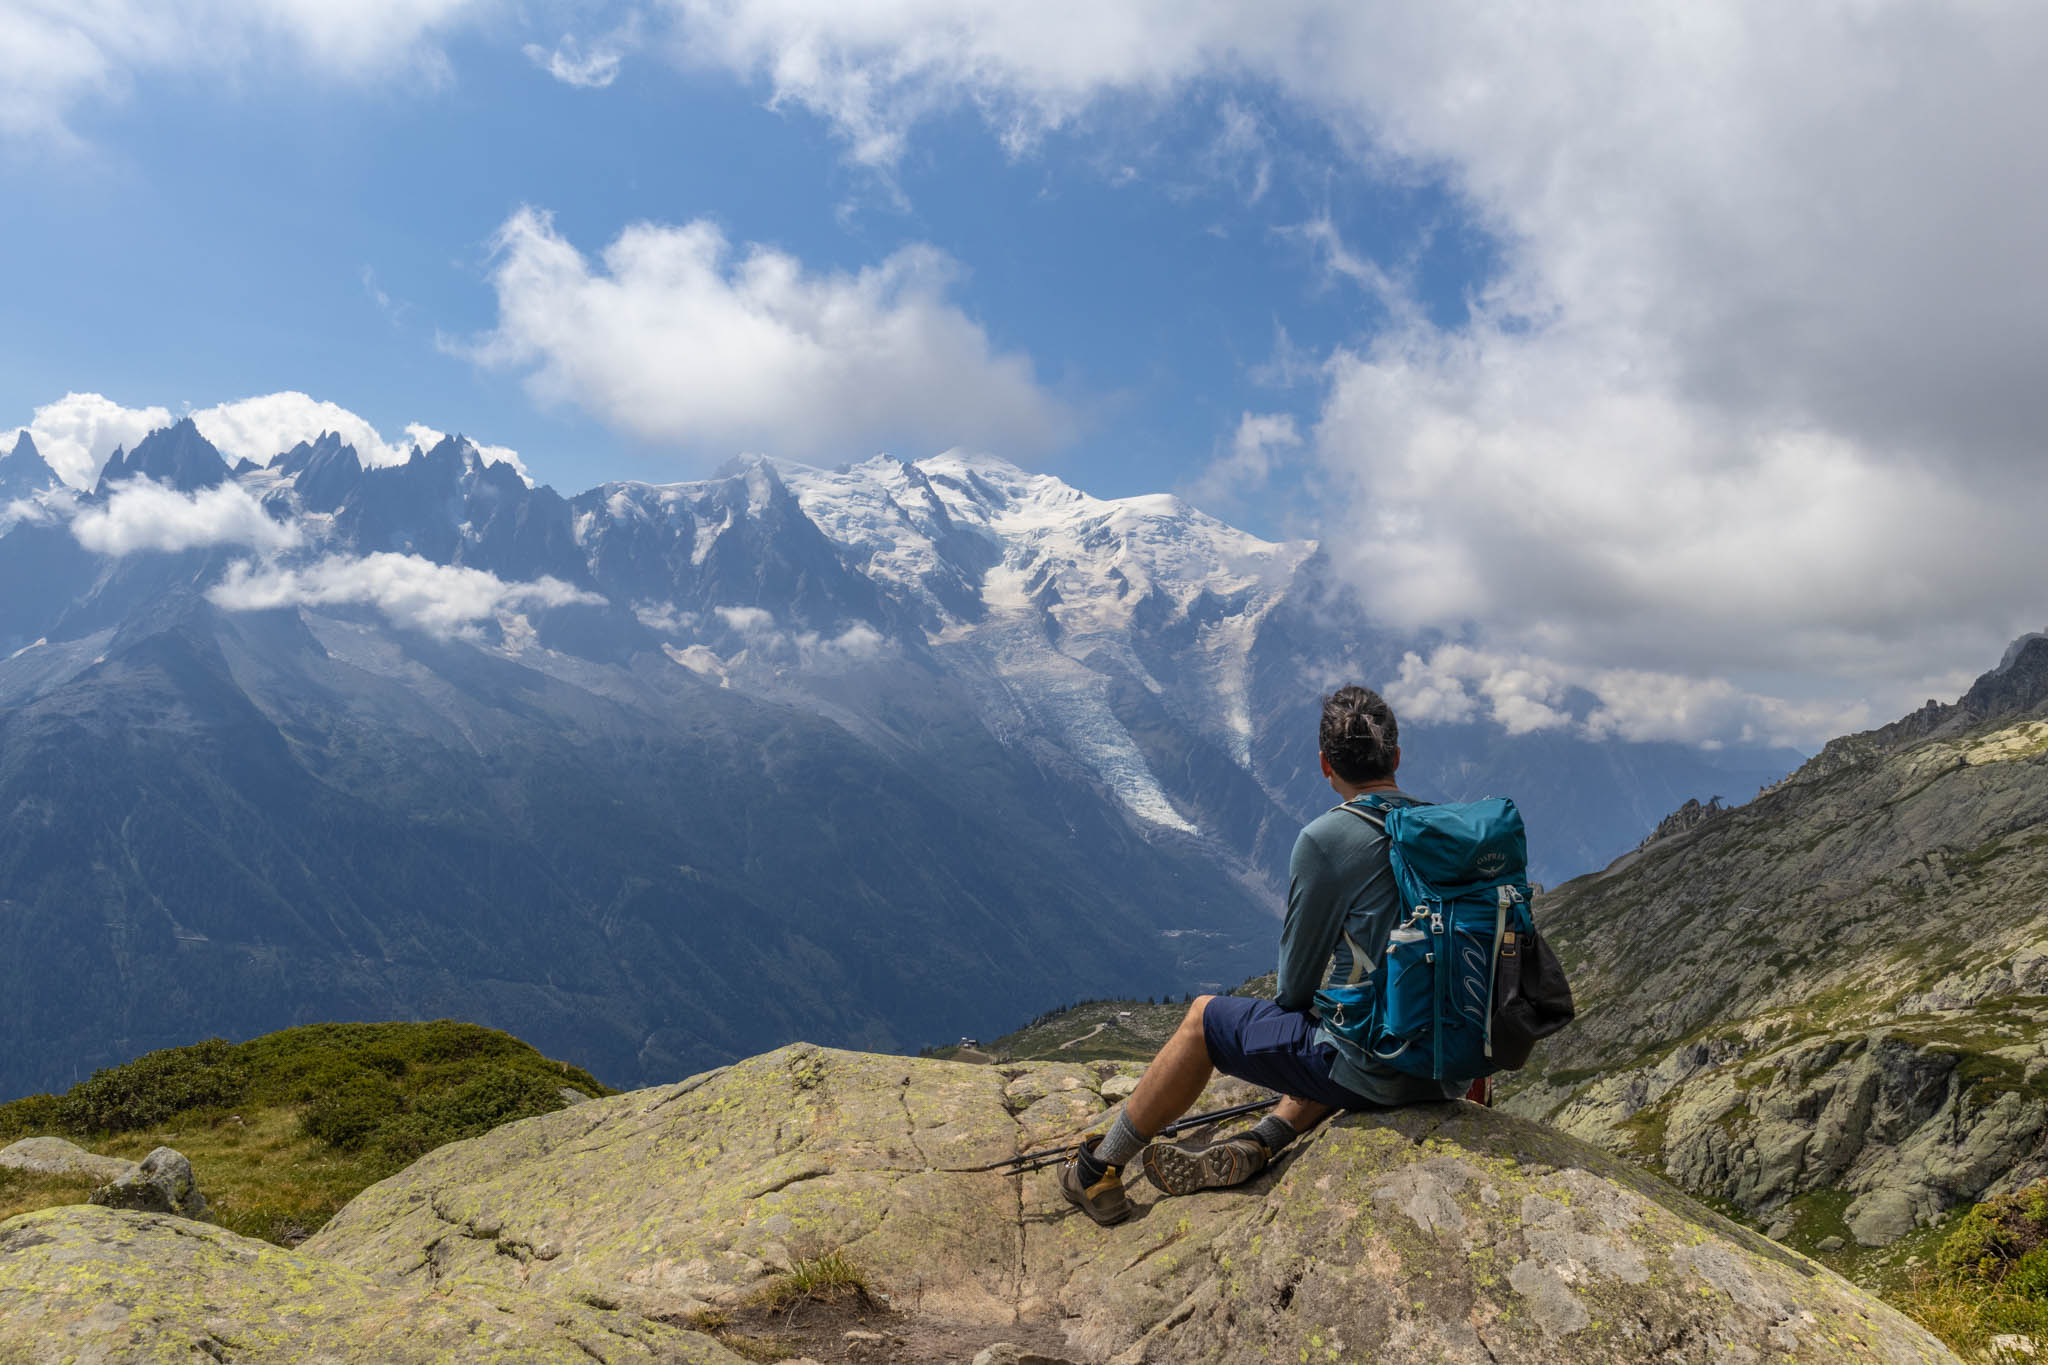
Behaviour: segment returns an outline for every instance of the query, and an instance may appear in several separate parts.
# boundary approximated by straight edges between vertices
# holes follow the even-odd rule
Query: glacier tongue
[[[882,456],[834,471],[783,466],[784,479],[806,514],[873,579],[918,601],[928,612],[927,641],[1000,688],[1023,729],[1056,738],[1137,816],[1158,826],[1193,833],[1110,704],[1110,669],[1136,679],[1156,696],[1170,696],[1148,662],[1142,634],[1184,622],[1189,628],[1176,651],[1177,686],[1170,694],[1174,710],[1250,768],[1249,654],[1258,624],[1315,546],[1266,542],[1209,517],[1170,494],[1105,500],[994,458],[951,452],[911,463]],[[939,589],[967,586],[974,611],[962,611],[960,594]]]

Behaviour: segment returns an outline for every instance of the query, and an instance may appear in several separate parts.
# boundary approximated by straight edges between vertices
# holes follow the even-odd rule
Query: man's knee
[[[1177,1040],[1183,1048],[1192,1046],[1199,1049],[1205,1059],[1208,1054],[1204,1017],[1206,1006],[1215,997],[1204,995],[1195,998],[1189,1005],[1177,1029]]]

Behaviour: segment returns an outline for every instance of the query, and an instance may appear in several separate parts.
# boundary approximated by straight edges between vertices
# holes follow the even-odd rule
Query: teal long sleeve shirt
[[[1327,982],[1343,984],[1367,979],[1379,966],[1391,932],[1403,910],[1389,861],[1386,837],[1377,825],[1339,809],[1318,816],[1299,834],[1291,856],[1288,904],[1280,942],[1276,999],[1281,1008],[1309,1013],[1314,993]],[[1464,1084],[1413,1077],[1375,1062],[1357,1045],[1319,1028],[1316,1039],[1337,1049],[1331,1079],[1375,1104],[1387,1106],[1452,1098],[1463,1092]],[[1374,795],[1411,804],[1415,799],[1395,790]]]

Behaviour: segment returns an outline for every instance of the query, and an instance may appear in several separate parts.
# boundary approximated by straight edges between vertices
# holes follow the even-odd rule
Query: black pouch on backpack
[[[1491,1059],[1497,1067],[1514,1071],[1525,1065],[1537,1041],[1563,1028],[1576,1016],[1572,996],[1560,962],[1539,934],[1532,931],[1516,934],[1511,931],[1505,938],[1495,966],[1494,1003],[1491,1021]]]

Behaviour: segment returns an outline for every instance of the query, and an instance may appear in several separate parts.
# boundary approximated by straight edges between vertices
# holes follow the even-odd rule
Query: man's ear
[[[1318,754],[1319,764],[1322,776],[1326,779],[1334,777],[1334,771],[1326,755],[1319,749]]]
[[[1400,764],[1401,750],[1397,744],[1392,751],[1388,766],[1389,777],[1397,772]]]

